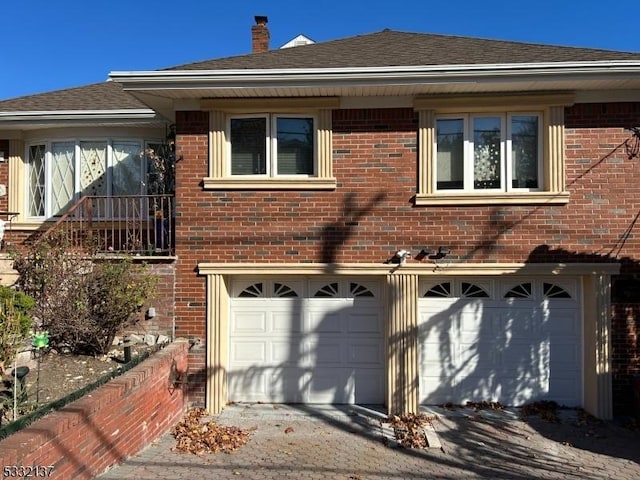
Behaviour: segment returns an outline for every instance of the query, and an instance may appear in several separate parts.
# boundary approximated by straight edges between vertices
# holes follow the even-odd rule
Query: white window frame
[[[525,192],[542,191],[543,175],[543,133],[542,128],[543,116],[542,112],[498,112],[494,113],[452,114],[436,115],[436,129],[438,120],[454,119],[463,121],[463,189],[438,189],[437,132],[434,136],[434,150],[435,154],[433,184],[433,190],[438,193],[451,194],[457,192],[480,194],[485,193],[489,194],[499,192]],[[500,118],[500,188],[474,188],[475,174],[474,176],[475,156],[473,134],[474,120],[478,118]],[[537,142],[537,174],[538,188],[512,188],[513,161],[512,148],[512,120],[514,116],[526,116],[537,117],[538,121]]]
[[[258,190],[336,190],[337,181],[333,174],[333,147],[332,114],[333,110],[340,107],[340,97],[301,97],[299,98],[267,98],[261,99],[245,98],[200,100],[201,108],[207,109],[209,118],[208,147],[208,169],[202,183],[205,190],[241,190],[245,191]],[[227,144],[229,134],[228,119],[230,115],[243,115],[254,116],[265,112],[278,115],[289,116],[299,113],[301,117],[314,117],[314,136],[315,175],[258,176],[242,175],[230,175],[230,152]]]
[[[318,151],[317,147],[318,129],[318,119],[316,115],[299,113],[261,113],[259,114],[239,114],[229,115],[227,119],[226,135],[227,141],[226,147],[228,160],[227,171],[232,173],[232,154],[231,131],[231,123],[233,119],[252,118],[262,118],[266,119],[266,130],[265,134],[266,142],[265,148],[266,156],[266,163],[265,174],[245,175],[238,174],[234,175],[230,173],[230,176],[234,178],[267,178],[284,177],[297,178],[301,179],[308,178],[314,178],[318,176]],[[279,118],[292,118],[311,119],[313,122],[313,174],[279,174],[277,170],[277,124]]]
[[[431,95],[414,98],[413,104],[419,120],[418,141],[418,179],[417,190],[414,200],[416,206],[471,205],[566,205],[569,201],[570,195],[566,184],[564,108],[575,104],[575,93],[568,91],[555,93],[516,93],[461,95],[453,94]],[[437,134],[436,119],[448,115],[459,118],[465,115],[489,116],[503,114],[509,119],[513,116],[531,114],[532,112],[540,115],[539,128],[539,168],[538,188],[511,188],[511,170],[507,171],[504,190],[436,190],[437,174],[437,157],[436,148]],[[507,145],[507,152],[512,147]]]
[[[543,127],[544,123],[544,114],[541,112],[532,112],[508,112],[506,120],[506,152],[506,174],[505,172],[506,191],[523,192],[536,192],[543,191],[544,179],[544,131]],[[513,173],[512,124],[512,118],[520,116],[526,116],[537,117],[538,121],[537,138],[537,179],[538,187],[512,187]]]
[[[58,143],[74,143],[73,173],[74,177],[73,181],[74,187],[73,202],[77,201],[82,193],[80,188],[81,182],[81,159],[81,143],[86,142],[106,143],[106,180],[107,190],[106,195],[112,195],[114,158],[113,150],[114,144],[138,144],[141,154],[145,153],[144,148],[150,143],[161,143],[160,141],[144,140],[137,138],[104,138],[89,137],[85,138],[61,138],[35,139],[25,144],[25,164],[23,208],[26,213],[25,218],[33,220],[45,220],[59,217],[65,213],[52,212],[52,180],[53,166],[52,145]],[[44,160],[44,173],[45,177],[44,198],[45,213],[41,216],[30,216],[31,207],[30,174],[31,173],[30,148],[38,145],[44,145],[45,149]],[[140,172],[142,183],[138,195],[144,195],[147,166],[141,155],[140,164]]]

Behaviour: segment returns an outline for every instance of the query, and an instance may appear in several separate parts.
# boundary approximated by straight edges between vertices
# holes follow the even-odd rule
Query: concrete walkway
[[[351,406],[294,406],[254,404],[229,406],[215,420],[219,423],[254,430],[249,443],[233,453],[198,456],[174,452],[175,439],[168,433],[135,457],[99,476],[100,480],[133,479],[137,480],[210,478],[215,479],[320,479],[329,478],[354,480],[416,478],[443,479],[602,479],[637,480],[640,476],[640,431],[625,428],[615,423],[583,419],[575,411],[564,411],[560,423],[551,423],[533,416],[523,422],[515,411],[475,411],[468,409],[449,410],[433,409],[428,412],[438,415],[434,428],[440,448],[416,449],[391,448],[380,425],[386,417],[380,409]]]

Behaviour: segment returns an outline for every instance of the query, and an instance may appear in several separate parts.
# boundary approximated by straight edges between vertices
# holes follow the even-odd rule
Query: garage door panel
[[[532,370],[540,371],[542,369],[548,369],[550,353],[550,345],[549,341],[541,338],[536,340],[532,338],[528,342],[523,338],[518,339],[510,339],[505,348],[496,348],[495,343],[493,346],[494,350],[500,355],[500,360],[496,363],[496,367],[505,370],[531,371]]]
[[[276,334],[286,335],[287,334],[299,334],[303,332],[302,323],[299,318],[300,317],[293,314],[296,313],[289,310],[282,309],[271,312],[269,312],[270,324],[271,326],[270,331]]]
[[[230,358],[235,363],[242,364],[265,363],[268,361],[267,352],[269,347],[268,347],[267,342],[258,340],[253,341],[249,340],[244,340],[246,341],[235,342],[231,345],[230,352]]]
[[[230,329],[232,333],[243,334],[259,334],[267,332],[267,314],[264,312],[248,311],[238,310],[232,314],[230,324]]]
[[[384,388],[383,377],[378,369],[357,368],[353,370],[353,376],[354,394],[353,403],[368,404],[373,404],[380,403],[381,399],[384,398]]]
[[[534,335],[538,335],[542,330],[540,312],[534,308],[530,309],[503,308],[495,310],[500,319],[499,326],[496,330],[496,334],[504,335],[510,338],[518,339],[519,338],[530,338]]]
[[[347,360],[350,365],[365,365],[383,367],[383,352],[379,341],[372,339],[371,341],[361,340],[350,342],[348,345],[348,356]]]
[[[305,401],[304,386],[306,384],[305,371],[297,367],[285,367],[269,370],[268,381],[268,392],[264,399],[257,398],[256,401],[264,401],[284,403],[301,403]],[[242,392],[242,399],[246,393]]]
[[[309,312],[308,317],[308,321],[306,327],[306,332],[326,333],[330,334],[343,332],[343,321],[342,316],[339,311],[337,312]]]
[[[550,366],[555,371],[566,370],[575,371],[580,363],[582,352],[580,346],[572,342],[554,339],[552,342],[550,360]]]
[[[242,392],[247,391],[252,393],[246,401],[256,401],[269,397],[269,391],[268,386],[270,382],[271,373],[264,370],[255,370],[251,371],[247,370],[240,370],[236,372],[231,372],[228,376],[228,396],[230,401],[237,401],[237,392]]]
[[[323,338],[322,341],[309,341],[307,345],[309,356],[309,365],[314,365],[318,367],[327,366],[338,366],[344,363],[344,350],[345,348],[343,339],[339,337],[332,338]]]
[[[454,388],[455,384],[452,377],[445,377],[425,375],[421,375],[419,378],[420,386],[421,402],[431,404],[440,404],[457,401],[456,394]]]
[[[479,301],[472,304],[461,305],[453,308],[460,308],[454,313],[452,313],[450,317],[454,323],[458,325],[458,329],[461,335],[470,334],[474,335],[474,336],[484,328],[491,331],[493,326],[491,321],[493,312],[484,306]]]
[[[269,364],[283,365],[292,364],[296,364],[299,362],[300,352],[293,349],[291,339],[283,339],[277,340],[271,340],[268,342],[270,354],[267,360]]]
[[[346,321],[347,325],[346,329],[348,333],[357,334],[365,334],[369,333],[378,334],[382,334],[382,323],[379,310],[371,309],[371,311],[348,312],[346,316]]]
[[[580,322],[580,318],[579,314],[576,310],[560,309],[555,309],[546,315],[548,319],[545,323],[545,325],[549,332],[555,336],[566,336],[570,338],[574,338],[581,333]]]
[[[335,368],[330,370],[322,369],[314,369],[311,373],[311,379],[305,401],[309,403],[354,403],[354,386],[351,377],[352,372],[348,369],[339,368]]]

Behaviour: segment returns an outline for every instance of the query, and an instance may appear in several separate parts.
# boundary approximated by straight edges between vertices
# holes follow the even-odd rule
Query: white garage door
[[[445,279],[422,284],[419,308],[420,402],[428,404],[440,404],[448,402],[463,404],[469,401],[498,401],[505,405],[518,405],[537,400],[552,400],[566,406],[582,406],[582,331],[578,281],[553,279],[521,280]]]
[[[370,281],[344,280],[261,279],[234,283],[231,299],[228,382],[228,400],[297,403],[383,403],[384,383],[383,327],[379,285]]]

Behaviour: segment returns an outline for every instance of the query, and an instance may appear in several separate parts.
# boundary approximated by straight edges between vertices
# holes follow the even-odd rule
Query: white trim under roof
[[[329,96],[346,97],[409,96],[448,93],[456,94],[519,91],[550,91],[563,90],[600,92],[640,90],[640,61],[635,61],[537,63],[469,65],[436,65],[392,67],[303,68],[273,69],[122,71],[111,72],[108,78],[121,84],[124,90],[140,98],[146,93],[145,102],[153,107],[159,100],[195,98],[239,98]]]
[[[88,123],[106,125],[159,125],[167,122],[152,109],[123,109],[119,110],[76,110],[42,111],[10,111],[0,112],[0,127],[36,127],[70,125],[83,125]]]
[[[248,81],[275,80],[284,81],[304,78],[308,81],[324,81],[339,80],[344,81],[364,79],[382,81],[419,79],[424,80],[435,79],[439,80],[460,78],[493,77],[566,75],[577,76],[639,74],[640,70],[640,61],[600,61],[598,62],[564,62],[542,63],[502,64],[428,65],[418,66],[317,68],[261,69],[174,70],[148,71],[114,71],[109,74],[109,79],[123,84],[146,83],[150,84],[172,82],[197,84],[202,82],[238,80]]]

